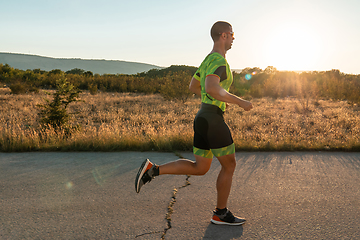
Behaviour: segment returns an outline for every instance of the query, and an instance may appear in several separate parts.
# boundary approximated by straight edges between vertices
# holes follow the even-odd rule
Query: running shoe
[[[235,216],[228,210],[227,211],[227,212],[223,214],[220,215],[215,212],[217,211],[214,211],[214,214],[211,220],[212,223],[222,225],[240,225],[244,224],[246,220]]]
[[[156,165],[150,162],[149,159],[146,159],[142,164],[138,171],[135,181],[135,189],[138,194],[140,192],[140,188],[145,184],[149,182],[155,177],[154,174],[154,169],[156,166]]]

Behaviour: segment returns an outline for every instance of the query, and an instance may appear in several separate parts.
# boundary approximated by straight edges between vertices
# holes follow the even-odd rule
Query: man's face
[[[234,38],[235,40],[234,35],[234,33],[232,29],[232,27],[230,27],[229,32],[226,32],[227,36],[225,44],[226,50],[227,50],[231,49]]]

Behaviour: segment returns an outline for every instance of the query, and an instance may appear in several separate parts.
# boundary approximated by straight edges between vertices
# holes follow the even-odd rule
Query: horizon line
[[[62,60],[82,60],[109,61],[115,61],[133,63],[137,63],[150,65],[162,68],[166,68],[171,66],[171,65],[166,67],[164,66],[156,65],[152,63],[139,62],[123,60],[114,59],[88,58],[62,58],[47,56],[36,54],[31,53],[11,52],[0,52],[1,53],[10,54],[25,55],[41,57]],[[340,71],[342,73],[352,75],[360,75],[360,73],[349,73],[343,72],[339,69],[334,68],[326,70],[282,70],[278,69],[275,67],[270,65],[266,67],[274,67],[277,71],[282,72],[294,72],[298,73],[309,72],[325,72],[329,71],[336,70]],[[243,69],[250,68],[258,68],[262,70],[265,70],[265,68],[263,69],[259,67],[247,67],[243,68],[231,68],[231,71],[235,71],[236,73],[240,73]],[[191,66],[189,65],[184,65],[187,66]],[[194,66],[192,67],[197,67],[195,66]]]

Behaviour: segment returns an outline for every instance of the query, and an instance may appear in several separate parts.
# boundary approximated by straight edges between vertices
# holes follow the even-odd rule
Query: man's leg
[[[226,156],[217,157],[222,167],[218,176],[217,181],[216,188],[217,186],[217,208],[219,209],[223,209],[227,207],[227,203],[230,192],[232,181],[233,174],[236,166],[235,152],[234,154],[224,155]]]
[[[222,167],[218,176],[217,183],[217,207],[211,220],[212,223],[226,225],[243,225],[246,221],[245,219],[234,216],[227,208],[227,203],[230,192],[232,181],[233,174],[236,166],[235,153],[219,157],[217,157]]]
[[[212,158],[207,158],[196,155],[194,155],[196,160],[195,162],[190,160],[184,159],[180,159],[176,161],[170,162],[159,166],[159,173],[160,175],[164,174],[185,175],[204,175],[210,168],[212,160]]]
[[[138,171],[137,175],[135,179],[135,189],[138,194],[142,186],[151,181],[155,177],[162,174],[185,175],[204,175],[209,169],[211,165],[212,158],[208,158],[199,156],[194,154],[196,160],[195,162],[190,160],[181,159],[158,166],[154,164],[147,159],[144,161]]]

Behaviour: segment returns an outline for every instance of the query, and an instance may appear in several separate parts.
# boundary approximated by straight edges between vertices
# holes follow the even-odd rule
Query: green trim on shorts
[[[207,158],[213,158],[213,156],[218,157],[236,153],[235,152],[235,145],[233,142],[231,145],[221,148],[208,150],[198,149],[200,148],[193,147],[193,153],[196,155]]]
[[[194,155],[196,155],[206,158],[211,158],[212,160],[213,156],[213,153],[209,150],[205,150],[194,147],[193,146],[193,151]]]
[[[232,144],[226,147],[215,149],[211,149],[212,153],[217,157],[219,157],[235,153],[235,145],[233,142]]]

